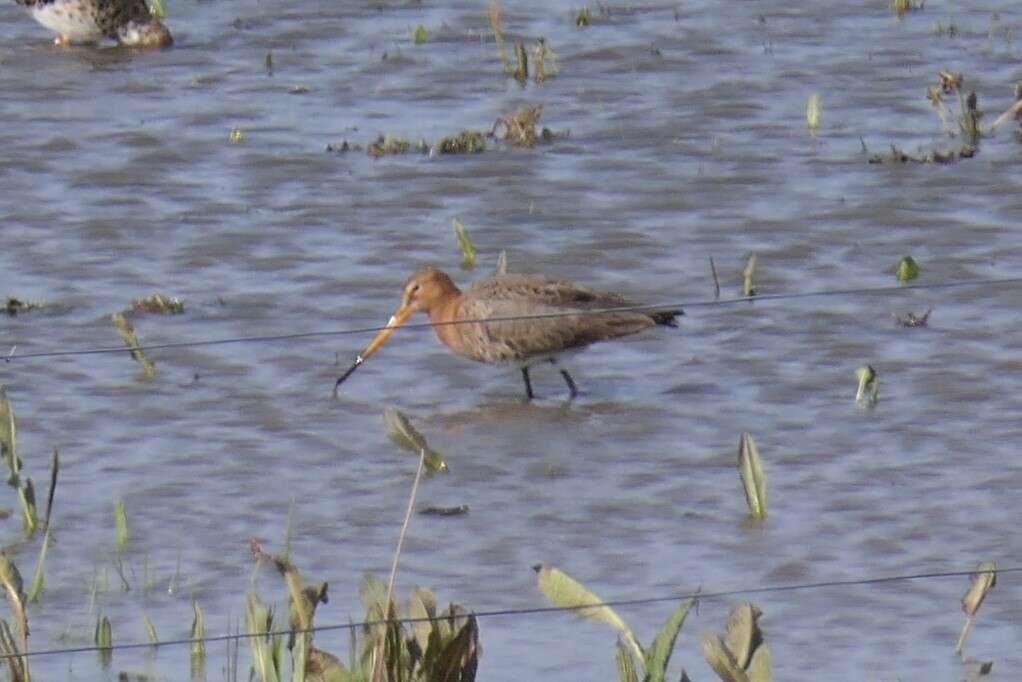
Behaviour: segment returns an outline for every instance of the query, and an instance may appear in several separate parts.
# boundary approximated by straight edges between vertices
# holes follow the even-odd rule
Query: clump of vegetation
[[[695,598],[685,599],[666,621],[648,648],[643,648],[630,627],[611,607],[604,604],[603,600],[581,583],[559,569],[547,564],[538,564],[533,567],[538,575],[538,587],[547,599],[557,607],[571,609],[579,616],[608,624],[618,632],[616,659],[620,682],[663,682],[666,678],[667,670],[677,637],[694,602]],[[683,671],[683,679],[687,679]]]
[[[43,304],[38,302],[31,302],[25,301],[12,297],[6,297],[4,306],[4,310],[9,316],[13,317],[21,313],[27,312],[43,306]]]
[[[140,313],[165,314],[163,315],[179,314],[184,312],[184,303],[179,298],[168,296],[158,293],[154,293],[146,297],[136,299],[132,302],[131,307],[132,311]]]
[[[537,141],[536,127],[542,114],[542,105],[522,107],[508,114],[497,119],[493,128],[493,135],[501,138],[505,143],[515,146],[534,147]]]
[[[909,12],[914,11],[924,10],[925,0],[891,0],[891,9],[900,19]]]
[[[374,680],[382,682],[430,682],[434,680],[474,682],[480,651],[476,618],[461,607],[452,603],[444,612],[438,612],[435,595],[426,588],[415,588],[406,609],[400,611],[394,601],[388,597],[388,587],[381,579],[370,575],[364,576],[360,590],[365,616],[359,633],[352,629],[350,658],[347,666],[335,655],[313,646],[314,618],[317,605],[327,602],[327,583],[305,584],[295,566],[286,558],[266,552],[253,540],[252,551],[257,562],[273,565],[285,580],[289,595],[289,633],[286,637],[276,632],[274,611],[264,604],[255,592],[249,593],[246,622],[253,658],[251,678],[265,682],[287,679],[286,654],[290,651],[292,672],[291,679],[304,679],[314,682],[340,682]],[[401,621],[406,618],[416,620],[408,626]]]
[[[486,148],[485,134],[481,132],[472,130],[465,130],[454,135],[442,138],[434,147],[435,154],[454,154],[477,153],[484,151]]]
[[[411,150],[412,144],[409,140],[390,135],[385,135],[381,134],[377,139],[369,143],[366,148],[367,152],[370,156],[378,157],[387,155],[404,154]]]
[[[895,320],[897,325],[904,328],[921,327],[927,326],[929,317],[933,309],[931,307],[921,314],[910,312],[902,316],[895,314]]]
[[[0,583],[11,609],[18,632],[18,636],[16,640],[6,619],[0,619],[0,652],[7,656],[6,660],[12,682],[27,682],[30,678],[28,658],[24,655],[29,651],[28,646],[29,630],[25,606],[26,602],[22,578],[16,566],[9,558],[5,552],[0,552]]]

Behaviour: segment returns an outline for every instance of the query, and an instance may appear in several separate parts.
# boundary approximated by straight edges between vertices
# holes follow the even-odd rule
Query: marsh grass
[[[548,601],[556,607],[570,609],[578,616],[607,624],[618,633],[615,657],[619,680],[625,682],[665,682],[670,659],[678,636],[691,608],[695,603],[695,597],[683,601],[669,616],[648,648],[643,648],[631,628],[615,610],[609,606],[594,592],[577,580],[559,569],[548,564],[537,564],[533,567],[537,574],[537,585]],[[687,679],[683,670],[682,679]]]

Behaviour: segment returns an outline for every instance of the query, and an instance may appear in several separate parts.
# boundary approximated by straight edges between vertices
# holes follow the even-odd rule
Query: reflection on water
[[[910,254],[921,264],[921,283],[1018,274],[1017,139],[1007,128],[984,140],[977,158],[948,166],[868,165],[865,158],[894,144],[912,152],[945,142],[924,94],[940,67],[960,69],[990,112],[1006,109],[1017,74],[1019,10],[1010,2],[981,10],[934,5],[896,20],[884,6],[755,4],[621,7],[580,30],[568,4],[504,7],[504,30],[531,43],[542,34],[559,54],[561,74],[540,86],[505,79],[483,6],[239,3],[184,3],[170,8],[177,47],[161,52],[59,48],[13,3],[0,8],[4,127],[0,132],[0,294],[60,305],[0,322],[0,345],[24,352],[118,345],[109,314],[156,290],[185,299],[184,316],[135,318],[136,331],[148,343],[349,329],[385,323],[407,274],[428,263],[454,271],[460,258],[450,224],[457,216],[472,233],[484,274],[506,248],[513,271],[548,273],[650,302],[704,300],[713,296],[712,256],[726,296],[737,294],[747,254],[758,253],[757,286],[762,293],[892,285],[896,259]],[[979,288],[690,308],[678,329],[595,346],[569,365],[583,395],[567,406],[557,372],[534,373],[539,402],[525,404],[517,370],[480,365],[448,353],[428,330],[401,332],[331,401],[332,382],[368,338],[343,336],[158,351],[156,379],[147,383],[125,353],[11,362],[0,373],[17,411],[24,470],[41,486],[53,447],[63,460],[44,598],[30,610],[34,649],[90,643],[97,610],[111,618],[116,642],[145,641],[144,611],[164,638],[187,636],[193,597],[203,606],[211,633],[225,632],[241,615],[251,572],[248,538],[282,543],[294,503],[292,557],[310,579],[330,581],[332,600],[317,613],[320,625],[358,618],[357,586],[363,571],[387,572],[415,468],[415,458],[388,443],[381,406],[396,403],[446,458],[452,471],[424,482],[420,502],[471,509],[461,517],[414,517],[402,559],[399,588],[430,584],[440,597],[480,610],[542,606],[530,564],[548,560],[612,599],[962,568],[990,558],[1008,567],[1022,552],[1015,534],[1021,339],[1014,288]],[[756,596],[779,679],[798,679],[811,654],[815,680],[953,678],[963,579]],[[481,679],[613,679],[612,631],[565,614],[481,620]],[[571,135],[531,150],[499,149],[464,157],[327,155],[326,144],[346,139],[364,144],[382,133],[431,140],[492,121],[523,104],[543,104],[543,124]],[[984,604],[966,653],[995,661],[994,678],[1019,666],[1019,591],[1005,578]],[[748,525],[734,459],[740,431],[755,435],[770,479],[770,517]],[[110,564],[115,498],[127,503],[133,569],[148,565],[154,589],[122,591]],[[697,679],[714,678],[701,659],[695,633],[721,627],[731,602],[710,600],[685,625],[674,661]],[[187,675],[184,650],[116,653],[113,669],[151,669],[176,680]],[[34,660],[39,677],[101,676],[95,657]],[[855,368],[867,362],[880,371],[880,403],[869,412],[854,406]],[[621,610],[646,642],[671,609],[662,604]],[[892,317],[934,306],[927,328],[900,329]],[[815,140],[806,131],[805,102],[820,95],[821,125]],[[24,574],[35,564],[35,541],[12,552]],[[327,651],[346,652],[346,633],[316,639]],[[934,35],[933,22],[955,22],[958,36]],[[105,572],[105,586],[90,611],[89,589]],[[419,23],[432,39],[412,44]],[[20,536],[12,516],[5,544]],[[222,666],[212,646],[208,672]]]

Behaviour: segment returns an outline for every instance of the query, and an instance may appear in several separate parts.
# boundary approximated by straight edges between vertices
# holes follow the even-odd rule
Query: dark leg
[[[576,385],[569,373],[565,369],[561,369],[560,372],[567,384],[569,389],[569,399],[574,399],[578,394],[578,390]]]
[[[527,400],[533,400],[534,396],[527,366],[523,366],[521,369],[523,379],[525,384],[526,390]]]

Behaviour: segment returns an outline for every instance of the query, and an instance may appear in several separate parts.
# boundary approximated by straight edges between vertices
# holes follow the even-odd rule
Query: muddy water
[[[523,87],[503,76],[482,3],[258,3],[177,2],[170,5],[176,48],[149,54],[89,48],[62,50],[12,2],[1,6],[0,293],[61,305],[0,322],[0,345],[25,353],[118,345],[108,314],[155,290],[184,298],[185,315],[135,319],[143,341],[157,343],[345,329],[384,323],[409,272],[427,263],[445,267],[465,282],[491,270],[504,248],[515,271],[552,273],[649,301],[694,301],[712,298],[711,256],[728,295],[737,293],[745,255],[757,252],[761,293],[890,285],[898,256],[914,255],[924,284],[1022,273],[1017,137],[1007,128],[984,140],[977,158],[946,166],[866,164],[868,153],[952,148],[924,96],[940,68],[961,69],[991,119],[1010,104],[1020,62],[1018,6],[998,1],[972,12],[938,1],[897,21],[881,3],[753,3],[614,6],[587,29],[575,28],[569,3],[518,3],[503,10],[509,38],[545,36],[560,57],[560,76]],[[241,617],[252,574],[249,537],[280,547],[293,500],[293,557],[307,577],[329,581],[331,600],[318,614],[320,625],[360,618],[356,587],[363,572],[387,572],[416,463],[382,432],[382,405],[397,404],[448,458],[451,473],[424,482],[423,503],[470,506],[467,517],[413,519],[398,585],[424,584],[477,611],[542,606],[530,564],[551,561],[611,599],[970,568],[982,558],[1018,566],[1019,427],[1022,349],[1016,287],[994,286],[689,309],[681,327],[594,348],[571,361],[583,395],[568,407],[556,372],[533,372],[540,401],[523,405],[517,372],[474,364],[447,353],[428,332],[400,333],[329,401],[333,379],[368,337],[343,336],[158,351],[156,379],[147,382],[125,354],[14,361],[0,370],[18,414],[25,470],[42,490],[49,453],[59,447],[63,461],[45,595],[30,612],[35,650],[90,643],[97,612],[110,616],[116,642],[145,641],[144,612],[164,639],[187,636],[193,598],[204,607],[209,633],[225,633]],[[953,652],[966,580],[954,579],[756,596],[779,679],[959,679]],[[614,679],[612,631],[563,614],[481,620],[481,679]],[[381,133],[432,140],[468,127],[488,128],[497,117],[522,104],[543,104],[543,124],[564,135],[548,146],[443,158],[326,153],[328,143],[369,141]],[[993,679],[1011,679],[1022,662],[1022,593],[1006,574],[982,610],[967,651],[995,662]],[[186,649],[165,647],[157,653],[119,652],[106,673],[91,653],[35,659],[35,672],[46,679],[95,679],[141,668],[178,680],[189,674]],[[770,518],[749,525],[733,461],[742,430],[757,437],[770,479]],[[697,679],[714,679],[699,654],[698,632],[722,627],[731,601],[707,601],[685,626],[673,662]],[[112,567],[112,503],[122,497],[129,512],[128,592]],[[868,361],[881,372],[881,402],[871,411],[854,406],[854,369]],[[460,272],[452,218],[467,225],[481,254],[476,273]],[[621,610],[646,642],[671,609],[661,604]],[[899,330],[891,316],[931,308],[929,328]],[[805,104],[811,92],[821,95],[821,127],[815,139],[806,131]],[[225,651],[210,646],[207,678],[223,679]],[[13,552],[24,574],[34,565],[38,540]],[[347,655],[346,634],[320,637],[320,647]],[[277,580],[264,572],[259,583],[264,596],[284,599]],[[5,545],[20,538],[16,513],[3,526]],[[430,40],[416,47],[411,33],[421,23]],[[956,26],[956,36],[934,35],[935,23]]]

